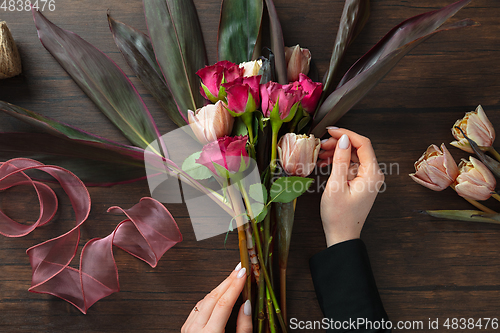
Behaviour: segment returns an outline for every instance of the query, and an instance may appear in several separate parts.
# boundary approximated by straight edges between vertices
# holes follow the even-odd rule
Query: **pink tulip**
[[[236,79],[229,83],[222,84],[226,91],[227,96],[228,108],[233,114],[233,116],[237,116],[247,112],[251,112],[255,111],[260,103],[260,91],[259,93],[261,75]]]
[[[495,178],[489,169],[481,162],[470,155],[469,161],[463,159],[459,165],[459,171],[460,173],[455,182],[455,191],[461,196],[468,199],[477,200],[486,200],[490,197],[496,186],[496,182]]]
[[[265,117],[270,117],[277,102],[278,105],[279,118],[285,122],[290,121],[293,117],[299,103],[305,94],[301,86],[297,84],[290,84],[282,86],[281,84],[271,81],[261,86],[260,89],[262,101],[262,111]]]
[[[476,109],[477,110],[466,113],[465,117],[456,121],[452,129],[452,133],[456,140],[450,143],[452,145],[470,153],[474,153],[468,142],[460,130],[459,130],[454,127],[459,127],[465,134],[469,138],[476,142],[476,144],[485,150],[490,147],[491,147],[495,139],[495,131],[492,125],[480,104]]]
[[[247,164],[248,166],[249,156],[246,150],[247,136],[240,136],[232,137],[226,136],[220,138],[216,141],[210,143],[204,146],[201,153],[200,158],[196,160],[196,162],[205,166],[211,170],[214,175],[225,176],[219,174],[214,164],[215,163],[222,167],[230,173],[234,174],[244,169]],[[242,162],[246,164],[242,166]]]
[[[314,82],[304,74],[300,73],[299,76],[299,83],[303,90],[304,90],[305,94],[301,101],[302,108],[308,113],[312,113],[315,111],[322,92],[323,85],[319,82]]]
[[[287,73],[288,81],[291,82],[299,80],[299,74],[301,73],[307,75],[309,71],[310,64],[311,58],[311,54],[309,50],[302,48],[298,45],[292,47],[285,47],[285,57],[287,65]]]
[[[441,150],[435,145],[429,146],[426,152],[421,156],[419,160],[415,162],[415,168],[416,172],[409,175],[413,180],[422,185],[436,191],[440,191],[445,189],[453,183],[459,174],[458,168],[456,163],[444,144],[441,145]]]
[[[294,133],[287,133],[278,141],[278,155],[282,166],[288,176],[295,176],[306,177],[311,174],[315,167],[321,145],[320,139],[311,134],[310,136],[304,135],[298,135]]]
[[[196,113],[190,110],[188,112],[188,118],[190,126],[200,143],[205,144],[216,140],[219,138],[230,134],[233,127],[234,119],[227,110],[224,102],[219,101],[215,104],[210,104],[197,110]]]
[[[214,103],[225,98],[226,95],[224,89],[220,89],[222,83],[230,82],[238,78],[243,76],[244,69],[233,63],[228,61],[220,61],[215,64],[198,70],[196,73],[201,79],[201,83],[200,92],[202,96]]]

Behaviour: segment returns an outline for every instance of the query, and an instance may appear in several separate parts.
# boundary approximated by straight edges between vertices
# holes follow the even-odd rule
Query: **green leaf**
[[[241,117],[237,117],[235,118],[234,119],[234,123],[231,135],[233,136],[248,135],[248,130]]]
[[[428,210],[423,212],[434,217],[455,220],[459,221],[478,222],[493,223],[498,224],[500,223],[497,219],[499,214],[487,214],[481,211],[471,210]]]
[[[142,148],[146,148],[148,144],[160,136],[152,118],[142,99],[130,81],[117,65],[103,53],[73,33],[59,28],[44,17],[40,11],[33,11],[34,18],[40,40],[44,46],[54,57],[80,87],[107,117],[113,122],[132,143]]]
[[[219,26],[218,47],[218,60],[228,60],[235,63],[240,63],[252,60],[254,57],[254,53],[258,53],[261,50],[256,50],[256,43],[260,32],[263,10],[263,0],[222,0],[221,14]]]
[[[207,57],[201,29],[196,10],[192,0],[144,0],[143,2],[148,29],[158,63],[162,71],[164,77],[180,111],[186,120],[188,110],[195,110],[203,105],[204,101],[199,91],[200,81],[196,74],[197,71],[207,65]]]
[[[160,68],[157,63],[151,42],[148,36],[136,29],[114,19],[108,13],[108,22],[116,44],[128,64],[133,71],[175,124],[180,127],[185,126],[187,122],[182,113],[180,113],[167,85],[164,79]]]
[[[205,166],[196,162],[196,159],[199,159],[201,152],[196,152],[191,155],[185,159],[182,165],[182,170],[192,177],[194,179],[198,180],[202,180],[207,179],[213,176],[212,172]]]
[[[369,16],[369,0],[346,0],[340,21],[339,27],[334,45],[329,67],[324,77],[324,85],[323,90],[326,97],[334,90],[333,81],[335,78],[340,63],[344,56],[345,52],[350,44],[359,32],[366,22]]]
[[[293,176],[294,177],[282,177],[277,179],[272,185],[270,191],[271,202],[287,203],[292,201],[307,191],[307,190],[313,182],[313,179]]]
[[[425,13],[406,20],[394,28],[376,45],[370,51],[357,61],[345,75],[337,88],[323,103],[314,117],[311,132],[317,137],[322,137],[326,131],[326,127],[334,124],[373,88],[405,55],[422,42],[436,33],[442,31],[478,25],[478,23],[468,19],[464,20],[439,28],[443,23],[472,0],[462,0],[436,11]]]
[[[252,184],[249,188],[249,196],[257,202],[262,203],[267,203],[268,196],[266,187],[261,183],[256,183],[258,184]]]
[[[281,84],[288,84],[287,73],[287,66],[285,56],[283,35],[281,25],[277,14],[276,9],[272,0],[265,0],[269,16],[270,21],[271,39],[271,47],[274,54],[275,64],[275,69],[277,74],[278,82]]]
[[[267,206],[266,206],[261,203],[254,203],[252,204],[251,205],[252,211],[255,216],[254,217],[256,222],[258,223],[264,220],[267,214],[268,210]]]

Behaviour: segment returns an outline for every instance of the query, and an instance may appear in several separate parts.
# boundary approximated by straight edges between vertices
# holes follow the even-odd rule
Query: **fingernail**
[[[343,135],[342,135],[338,142],[338,147],[341,149],[347,149],[349,147],[350,143],[348,136],[345,134]]]
[[[237,278],[241,278],[246,275],[246,268],[243,267],[241,270],[240,269],[237,275]]]
[[[329,130],[335,130],[339,129],[339,127],[331,126],[327,126],[326,129]]]
[[[235,271],[239,271],[241,268],[241,262],[235,267]]]
[[[326,142],[330,139],[323,139],[322,141],[321,139],[321,144],[327,143]]]
[[[251,304],[250,300],[247,300],[244,305],[244,314],[247,316],[251,316],[252,309],[251,308]]]

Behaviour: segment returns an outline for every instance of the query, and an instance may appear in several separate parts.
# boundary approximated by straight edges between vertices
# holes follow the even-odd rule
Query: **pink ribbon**
[[[19,158],[0,163],[0,191],[20,185],[31,184],[36,191],[40,205],[40,216],[33,225],[23,225],[11,219],[0,210],[0,234],[9,237],[23,237],[36,228],[49,222],[54,216],[58,207],[57,197],[53,190],[45,184],[34,180],[25,173],[30,170],[40,170],[50,175],[56,179],[70,199],[76,221],[75,226],[64,234],[34,246],[27,250],[32,268],[32,284],[28,291],[54,295],[72,304],[85,314],[95,302],[119,290],[118,272],[112,250],[113,244],[147,263],[154,268],[164,253],[178,242],[182,241],[182,236],[173,217],[163,205],[154,199],[146,197],[129,209],[110,207],[107,212],[123,212],[127,218],[118,224],[114,231],[104,238],[96,238],[87,242],[80,255],[80,268],[76,269],[69,266],[76,253],[80,239],[80,227],[88,217],[91,206],[91,199],[85,186],[78,177],[69,171],[57,166],[46,165],[31,159]]]

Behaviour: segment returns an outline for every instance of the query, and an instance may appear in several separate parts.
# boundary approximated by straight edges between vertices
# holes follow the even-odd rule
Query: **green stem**
[[[270,174],[271,180],[274,175],[276,169],[277,163],[277,146],[279,130],[275,130],[273,127],[272,134],[272,140],[271,153],[270,170]]]
[[[491,147],[490,146],[488,150],[499,162],[500,160],[500,154],[494,149],[496,148]]]
[[[269,327],[271,331],[272,332],[276,332],[276,326],[274,318],[273,308],[270,299],[269,289],[266,289],[266,295],[268,300],[267,305],[268,312],[269,316]]]

